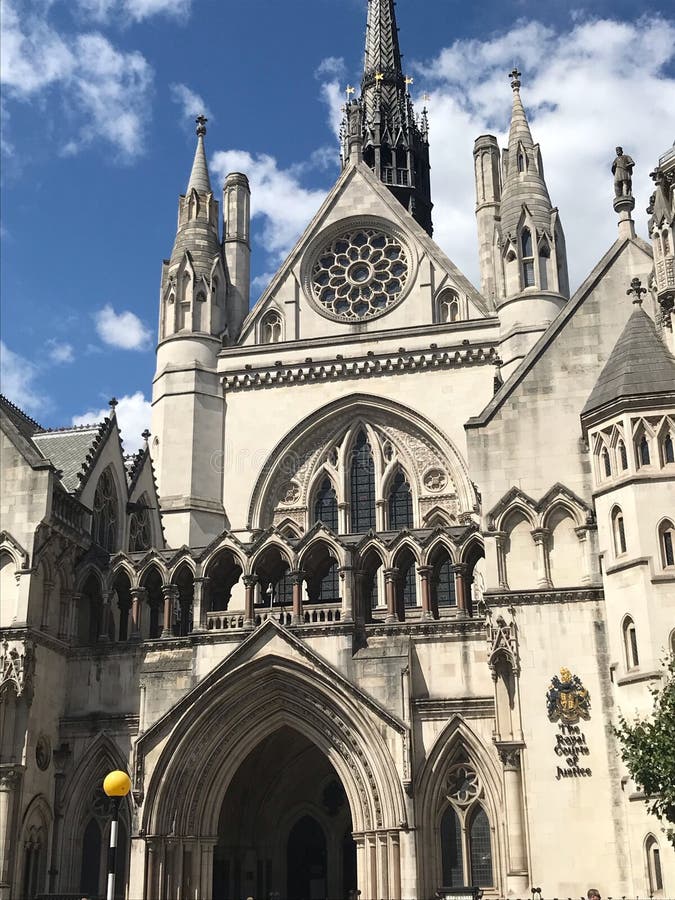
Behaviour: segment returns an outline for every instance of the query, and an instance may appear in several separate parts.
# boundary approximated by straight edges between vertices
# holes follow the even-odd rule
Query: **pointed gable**
[[[639,305],[631,314],[606,363],[582,411],[583,416],[620,400],[645,398],[663,394],[675,394],[675,359],[658,336],[654,323],[645,311]]]

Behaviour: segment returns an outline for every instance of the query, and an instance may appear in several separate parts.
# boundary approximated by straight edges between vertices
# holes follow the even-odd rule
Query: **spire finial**
[[[108,405],[109,405],[112,411],[114,411],[118,404],[118,401],[116,397],[112,397],[110,400]]]
[[[141,437],[143,438],[145,447],[147,448],[149,439],[151,435],[151,431],[147,428],[142,432]]]
[[[521,77],[522,73],[514,66],[513,70],[509,74],[511,81],[511,86],[514,91],[518,91],[521,86]]]
[[[635,276],[631,281],[631,286],[626,292],[628,296],[633,296],[633,303],[641,307],[643,301],[642,298],[647,293],[646,289],[642,287],[641,280]]]
[[[197,136],[202,137],[206,134],[206,124],[208,120],[203,114],[199,114],[195,119],[197,127],[196,128],[196,132]]]

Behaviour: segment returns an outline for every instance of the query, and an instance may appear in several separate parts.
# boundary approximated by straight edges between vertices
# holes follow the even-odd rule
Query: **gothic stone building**
[[[6,400],[2,404],[0,898],[33,898],[43,892],[97,897],[103,889],[109,814],[100,781],[111,767],[129,770],[134,788],[122,809],[118,894],[134,900],[238,900],[242,898],[343,898],[358,889],[363,900],[433,897],[439,887],[480,886],[486,898],[529,896],[534,885],[548,896],[578,896],[590,886],[612,895],[675,897],[675,855],[623,767],[611,726],[619,713],[647,712],[675,627],[675,358],[673,354],[675,152],[665,153],[656,170],[648,242],[634,232],[631,182],[617,180],[618,237],[570,298],[564,235],[522,103],[519,74],[512,73],[513,111],[507,150],[488,134],[477,138],[474,151],[481,286],[477,290],[433,241],[426,115],[416,116],[403,72],[392,0],[370,0],[365,65],[360,94],[346,106],[340,177],[280,270],[250,311],[249,185],[244,173],[227,176],[220,207],[209,178],[201,117],[193,168],[178,207],[178,234],[162,273],[152,428],[143,450],[125,459],[115,413],[92,427],[47,430]]]

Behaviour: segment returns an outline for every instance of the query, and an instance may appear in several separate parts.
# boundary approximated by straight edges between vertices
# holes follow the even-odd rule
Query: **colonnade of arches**
[[[476,534],[459,546],[440,532],[423,546],[411,537],[388,545],[375,536],[353,550],[320,525],[306,541],[296,542],[275,531],[249,551],[228,537],[197,558],[186,551],[170,562],[157,553],[135,565],[130,559],[118,557],[107,574],[90,567],[80,578],[80,587],[75,593],[74,640],[83,645],[104,642],[183,637],[195,631],[254,627],[272,616],[284,625],[315,625],[353,622],[399,622],[411,619],[436,619],[455,614],[472,615],[482,586],[482,545]]]

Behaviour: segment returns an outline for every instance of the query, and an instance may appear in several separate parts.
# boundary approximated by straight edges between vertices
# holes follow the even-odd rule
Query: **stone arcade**
[[[340,177],[293,250],[250,312],[249,185],[244,173],[226,177],[221,208],[211,185],[205,150],[206,120],[198,118],[196,155],[179,213],[174,249],[163,265],[152,429],[137,456],[123,458],[115,412],[92,427],[48,430],[2,399],[0,898],[35,898],[39,893],[101,894],[109,817],[101,779],[111,767],[129,770],[134,790],[122,810],[118,887],[131,900],[237,900],[241,898],[343,898],[358,888],[363,900],[433,897],[439,886],[481,886],[486,898],[529,896],[534,884],[551,896],[578,896],[593,884],[604,894],[675,897],[675,855],[622,767],[610,725],[619,711],[646,710],[675,632],[675,361],[673,350],[675,151],[667,152],[656,166],[648,242],[635,234],[630,181],[614,197],[619,236],[570,298],[565,241],[521,98],[521,73],[511,73],[513,111],[507,150],[488,134],[477,137],[474,150],[481,287],[475,288],[433,241],[427,120],[414,110],[400,56],[393,0],[370,0],[363,85],[346,105]],[[607,215],[612,215],[611,148],[608,152]]]

